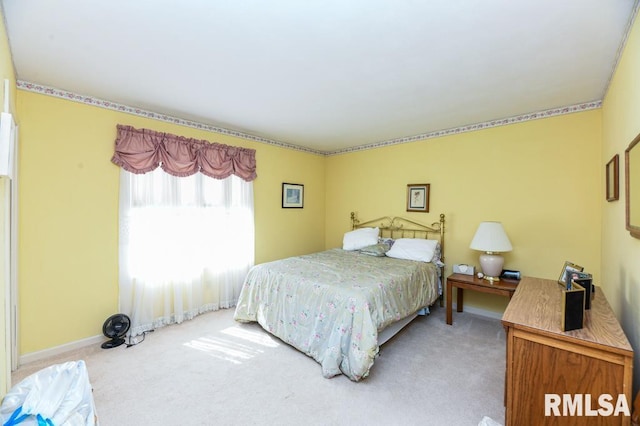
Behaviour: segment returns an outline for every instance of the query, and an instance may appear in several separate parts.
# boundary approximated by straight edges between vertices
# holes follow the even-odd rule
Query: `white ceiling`
[[[15,70],[19,80],[101,99],[324,152],[329,152],[545,110],[602,100],[630,23],[638,7],[638,0],[277,0],[109,0],[2,0]]]

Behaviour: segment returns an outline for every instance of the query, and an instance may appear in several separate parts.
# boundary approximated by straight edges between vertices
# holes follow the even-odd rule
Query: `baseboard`
[[[28,353],[23,355],[20,355],[18,361],[18,366],[38,361],[56,356],[72,350],[78,349],[96,344],[100,344],[105,341],[105,337],[102,335],[95,335],[97,336],[90,337],[51,348],[40,351]]]
[[[466,312],[477,315],[491,318],[501,320],[504,313],[499,312],[491,311],[479,308],[476,308],[472,306],[464,306],[463,310]],[[457,308],[457,304],[452,302],[452,310],[455,316]]]

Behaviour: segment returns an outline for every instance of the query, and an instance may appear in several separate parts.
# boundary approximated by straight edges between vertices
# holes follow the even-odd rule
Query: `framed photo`
[[[606,165],[606,200],[610,202],[611,201],[615,201],[619,199],[619,157],[617,153]]]
[[[408,184],[407,187],[407,212],[429,212],[429,206],[430,184]]]
[[[568,261],[566,261],[564,265],[560,275],[558,281],[559,284],[566,285],[566,276],[567,272],[581,272],[585,269],[583,267]]]
[[[304,185],[300,184],[284,183],[282,185],[282,208],[303,208],[304,196]]]

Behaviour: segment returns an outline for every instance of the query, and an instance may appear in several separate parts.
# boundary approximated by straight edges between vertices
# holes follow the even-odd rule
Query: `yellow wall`
[[[408,216],[418,221],[436,221],[439,213],[447,214],[446,254],[449,273],[452,263],[477,263],[477,253],[467,247],[478,223],[483,220],[502,220],[515,248],[506,255],[506,266],[530,275],[556,279],[565,259],[581,264],[600,279],[600,253],[600,110],[596,110],[412,143],[341,155],[325,157],[151,120],[25,91],[18,91],[18,114],[21,118],[19,283],[20,289],[20,354],[27,354],[100,334],[103,319],[117,310],[117,278],[118,168],[110,162],[118,122],[125,124],[257,149],[258,178],[255,182],[256,230],[256,263],[341,245],[342,234],[349,228],[349,211],[357,210],[362,220],[390,214]],[[431,214],[405,213],[404,208],[406,183],[431,183]],[[281,182],[305,184],[305,209],[281,209]],[[470,294],[467,303],[501,313],[507,300]],[[498,188],[494,196],[487,193],[488,186]]]
[[[603,281],[607,283],[605,290],[608,299],[619,318],[626,333],[635,351],[634,373],[635,393],[640,383],[640,353],[640,276],[640,239],[632,238],[625,228],[625,209],[624,152],[628,145],[640,132],[640,86],[637,79],[640,74],[640,20],[637,19],[629,35],[626,46],[611,83],[603,104],[603,127],[602,160],[599,168],[604,170],[605,164],[617,153],[620,157],[620,201],[608,202],[601,196],[602,222],[602,267]]]
[[[361,221],[389,215],[405,216],[419,222],[430,223],[437,221],[440,213],[446,214],[446,272],[450,274],[452,263],[478,264],[478,253],[468,247],[480,221],[495,220],[502,222],[514,248],[513,252],[505,253],[505,268],[520,270],[525,275],[557,279],[566,259],[583,266],[600,282],[600,244],[601,154],[600,150],[601,114],[600,109],[399,145],[327,157],[327,247],[340,246],[344,229],[349,228],[349,211],[356,210]],[[430,213],[409,213],[405,212],[406,184],[430,183]],[[501,313],[508,300],[469,292],[468,304],[484,309]]]
[[[17,108],[21,119],[19,265],[19,282],[20,354],[30,353],[101,334],[103,320],[118,310],[118,196],[119,168],[110,162],[116,135],[116,124],[123,124],[238,146],[256,149],[258,177],[255,182],[256,263],[323,249],[325,230],[323,226],[325,208],[324,157],[153,120],[20,90],[18,94]],[[305,209],[281,209],[281,182],[305,184]]]
[[[4,295],[9,284],[5,279],[6,271],[6,262],[9,258],[9,253],[6,253],[4,249],[9,237],[5,231],[4,225],[0,225],[0,302],[0,346],[0,379],[0,395],[4,395],[9,387],[7,378],[10,373],[10,356],[11,352],[10,345],[6,331],[6,311],[7,307]],[[4,105],[6,95],[4,92],[4,80],[8,79],[10,83],[9,87],[10,95],[9,104],[10,112],[15,112],[15,91],[16,91],[14,70],[3,16],[0,9],[0,106]],[[10,198],[10,192],[7,187],[8,183],[7,178],[0,178],[0,224],[4,224],[6,218],[5,209],[8,205]],[[17,116],[13,119],[17,121]]]

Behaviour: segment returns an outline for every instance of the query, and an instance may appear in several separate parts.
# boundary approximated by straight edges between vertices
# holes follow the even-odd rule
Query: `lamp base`
[[[499,277],[502,271],[504,263],[504,259],[501,255],[489,252],[480,255],[479,260],[482,271],[484,275],[484,278],[492,283],[500,280]]]

